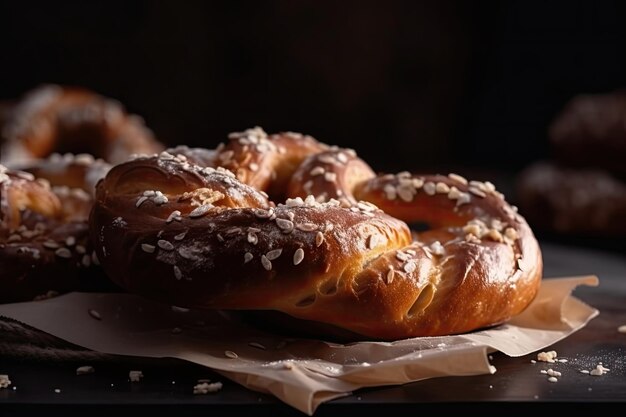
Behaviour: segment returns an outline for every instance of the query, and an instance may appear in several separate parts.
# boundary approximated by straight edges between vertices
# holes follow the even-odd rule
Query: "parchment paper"
[[[358,388],[405,383],[440,376],[494,373],[496,369],[489,364],[487,353],[496,349],[510,356],[525,355],[551,345],[583,327],[598,311],[572,296],[571,292],[578,285],[598,286],[597,276],[544,279],[538,295],[526,311],[506,324],[486,330],[454,336],[409,339],[392,342],[363,342],[345,345],[307,339],[287,339],[249,327],[218,312],[204,311],[187,311],[156,303],[128,294],[73,293],[43,301],[0,305],[0,315],[14,319],[75,344],[104,353],[149,357],[174,357],[204,365],[250,389],[272,394],[288,404],[310,415],[322,402],[347,395]]]

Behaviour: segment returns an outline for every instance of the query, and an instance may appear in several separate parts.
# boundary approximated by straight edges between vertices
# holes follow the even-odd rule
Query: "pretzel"
[[[44,158],[55,152],[60,153],[88,153],[112,163],[124,162],[131,154],[156,152],[163,149],[139,116],[127,114],[120,103],[80,88],[63,87],[55,85],[45,85],[28,93],[12,108],[8,110],[3,124],[2,135],[5,139],[0,154],[2,163],[19,164],[39,158]]]
[[[88,155],[69,155],[53,155],[50,159],[39,161],[25,171],[10,170],[0,164],[0,302],[9,302],[29,300],[82,288],[96,288],[101,282],[102,274],[92,267],[98,260],[93,252],[89,237],[87,222],[93,201],[94,184],[107,173],[109,166],[102,161],[97,161]]]
[[[376,175],[353,151],[330,147],[290,134],[267,136],[258,128],[231,136],[231,142],[218,150],[213,168],[191,164],[186,156],[167,153],[143,157],[115,166],[97,186],[96,199],[90,220],[91,232],[98,258],[111,279],[129,291],[178,306],[248,311],[274,310],[301,320],[333,326],[367,338],[390,340],[412,337],[461,333],[500,323],[521,312],[534,298],[541,280],[542,264],[540,249],[528,225],[489,183],[470,182],[457,175]],[[419,232],[411,231],[406,222],[428,222],[430,230]],[[276,206],[267,197],[270,191],[290,197]],[[295,155],[287,167],[276,161],[283,155]],[[232,160],[239,161],[234,173],[218,165],[233,167]],[[290,150],[300,142],[306,143],[297,153]],[[274,189],[277,181],[285,190]]]

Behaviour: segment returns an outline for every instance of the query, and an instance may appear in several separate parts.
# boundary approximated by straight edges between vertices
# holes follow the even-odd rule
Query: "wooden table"
[[[492,362],[497,368],[496,374],[465,377],[447,377],[422,381],[400,386],[365,389],[350,396],[321,405],[314,416],[362,413],[396,413],[416,415],[427,410],[439,412],[458,412],[535,410],[539,412],[587,409],[596,412],[599,407],[616,403],[626,403],[626,335],[617,331],[618,326],[626,324],[626,260],[623,255],[583,248],[543,243],[546,277],[595,274],[600,278],[600,287],[577,289],[575,295],[600,310],[600,316],[591,321],[587,327],[551,347],[566,363],[530,363],[535,355],[513,358],[495,352]],[[304,415],[272,397],[248,390],[200,366],[174,359],[148,359],[126,358],[100,365],[95,374],[76,379],[75,371],[82,363],[68,361],[47,363],[0,358],[0,373],[8,373],[17,389],[0,389],[0,416],[40,415],[89,416],[140,413],[144,415],[272,415]],[[224,382],[224,388],[215,395],[191,396],[193,386],[200,377]],[[146,377],[140,385],[127,383],[128,369],[141,369]],[[581,373],[581,369],[592,370],[600,362],[611,371],[596,377]],[[541,371],[550,368],[562,372],[558,382],[552,384]]]

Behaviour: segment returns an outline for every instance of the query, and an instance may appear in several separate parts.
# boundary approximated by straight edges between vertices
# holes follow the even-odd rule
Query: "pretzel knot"
[[[127,290],[179,306],[236,310],[275,310],[299,319],[330,325],[371,339],[392,339],[460,333],[503,322],[522,311],[533,300],[541,280],[542,265],[540,249],[528,225],[489,183],[469,182],[457,175],[377,175],[352,151],[321,144],[310,137],[289,133],[268,136],[259,128],[231,135],[229,144],[219,147],[205,166],[195,164],[193,151],[146,156],[115,166],[98,185],[90,222],[96,253],[109,276]],[[424,222],[430,229],[421,232],[411,231],[407,223]],[[284,203],[274,204],[267,195]]]
[[[29,172],[12,170],[0,165],[0,302],[31,300],[77,289],[83,279],[96,280],[98,273],[92,266],[98,262],[89,239],[89,233],[87,221],[93,200],[94,184],[104,176],[109,167],[105,162],[95,160],[89,155],[68,156],[53,155],[50,159],[41,161],[27,168]]]
[[[29,92],[13,106],[9,108],[1,133],[6,142],[1,149],[1,162],[7,164],[29,162],[34,159],[47,157],[54,152],[63,153],[87,153],[112,163],[124,162],[130,154],[161,151],[163,147],[153,136],[152,132],[145,126],[141,117],[127,113],[119,102],[80,88],[63,87],[56,85],[44,85]]]

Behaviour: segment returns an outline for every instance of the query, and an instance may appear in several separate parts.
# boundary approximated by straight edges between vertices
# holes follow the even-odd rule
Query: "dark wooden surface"
[[[584,248],[544,243],[545,277],[572,275],[595,274],[600,278],[600,287],[576,289],[576,296],[599,309],[601,313],[582,330],[551,347],[569,362],[550,364],[529,362],[535,355],[513,358],[494,352],[492,362],[497,368],[496,374],[467,377],[450,377],[426,380],[400,386],[363,389],[353,395],[321,405],[314,415],[319,416],[359,413],[391,413],[412,414],[432,408],[441,411],[488,411],[526,409],[546,412],[548,408],[597,411],[598,407],[626,402],[626,335],[617,331],[618,326],[626,324],[626,260],[623,255]],[[0,358],[0,374],[8,373],[17,389],[0,389],[0,416],[47,414],[60,415],[126,415],[139,412],[160,415],[304,415],[272,397],[247,390],[202,367],[178,360],[122,358],[116,362],[96,363],[97,373],[76,378],[75,368],[85,363],[68,362],[48,363]],[[191,394],[193,386],[200,377],[224,382],[224,389],[213,395],[195,396]],[[600,362],[611,371],[598,377],[580,373],[581,369],[592,369]],[[129,384],[128,376],[129,369],[141,369],[146,377],[140,384]],[[556,383],[550,383],[540,370],[549,368],[557,370],[563,374]]]

